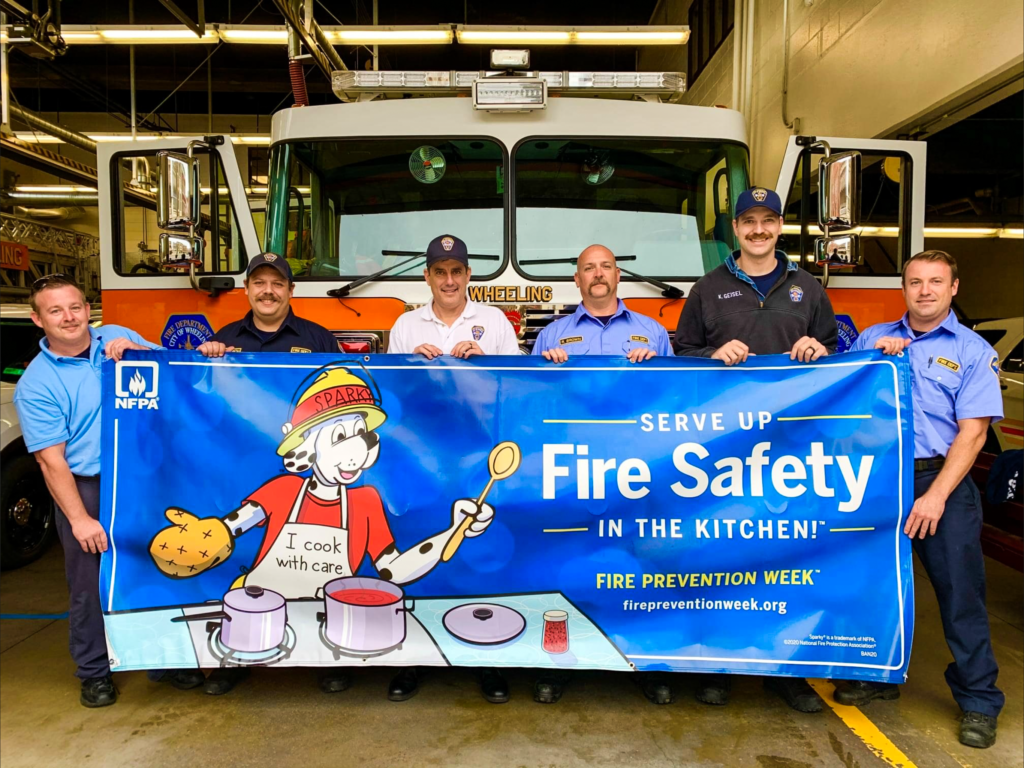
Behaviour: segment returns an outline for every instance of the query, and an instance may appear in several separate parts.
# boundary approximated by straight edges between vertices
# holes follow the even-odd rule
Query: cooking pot
[[[392,649],[404,641],[406,634],[406,613],[415,609],[414,605],[406,609],[404,590],[390,582],[370,577],[343,577],[327,582],[323,588],[317,590],[318,594],[322,591],[325,609],[317,614],[317,619],[324,623],[324,633],[328,640],[344,650],[366,653],[379,653]]]
[[[221,611],[175,617],[172,622],[220,619],[220,641],[227,647],[236,651],[250,653],[262,652],[275,648],[284,642],[287,624],[287,610],[285,598],[279,593],[256,586],[247,586],[228,591],[223,598],[223,607]],[[211,622],[208,629],[214,629],[218,626]]]

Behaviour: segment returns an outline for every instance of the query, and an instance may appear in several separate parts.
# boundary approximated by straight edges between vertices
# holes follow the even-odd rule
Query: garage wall
[[[818,0],[784,0],[789,3],[790,71],[789,117],[799,117],[801,134],[882,137],[913,129],[915,123],[931,115],[940,107],[972,98],[995,82],[1003,81],[1024,70],[1024,4],[1017,0]],[[774,184],[790,133],[781,120],[781,96],[783,67],[782,0],[756,0],[754,51],[753,118],[750,139],[753,178],[757,183]],[[731,105],[732,34],[688,92],[685,102],[697,105]],[[641,48],[640,70],[687,71],[686,47],[671,49]],[[651,24],[686,24],[691,0],[663,0],[652,17]]]

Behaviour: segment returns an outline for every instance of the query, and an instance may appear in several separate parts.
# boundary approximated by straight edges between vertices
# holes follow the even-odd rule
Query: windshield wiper
[[[682,299],[685,295],[681,289],[656,279],[632,271],[625,268],[619,267],[620,270],[630,276],[660,289],[663,296],[670,299]],[[523,265],[556,264],[577,264],[577,257],[568,257],[567,258],[524,260],[518,262]],[[616,263],[624,261],[634,261],[638,258],[634,255],[615,256]]]
[[[358,278],[338,288],[326,291],[327,297],[342,298],[347,296],[355,289],[401,267],[409,264],[420,258],[425,258],[426,254],[422,252],[390,250],[381,250],[382,256],[408,256],[409,258],[402,260],[371,274]],[[468,254],[468,258],[472,259],[498,261],[502,258],[496,255]]]

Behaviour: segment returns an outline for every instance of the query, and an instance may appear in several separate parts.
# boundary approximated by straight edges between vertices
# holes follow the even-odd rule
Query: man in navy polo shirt
[[[286,258],[267,252],[255,256],[248,265],[244,285],[251,309],[243,319],[225,325],[209,340],[196,349],[207,357],[219,357],[232,352],[274,352],[331,353],[340,351],[337,340],[331,332],[318,324],[295,315],[290,306],[295,284]],[[229,667],[215,669],[204,682],[204,692],[213,695],[225,694],[250,673],[247,667]],[[319,674],[319,684],[324,693],[342,692],[350,686],[351,678],[346,670],[327,669]]]
[[[984,558],[980,542],[982,512],[979,492],[968,473],[985,441],[989,425],[1003,417],[996,351],[976,333],[961,325],[950,307],[959,285],[955,258],[947,253],[933,250],[916,254],[904,264],[902,281],[907,313],[897,322],[877,324],[862,332],[850,350],[879,349],[889,355],[908,354],[912,371],[915,460],[915,503],[904,526],[936,592],[946,641],[954,659],[946,669],[945,678],[961,711],[960,742],[968,746],[985,749],[995,743],[998,716],[1004,704],[1004,695],[996,686],[998,668],[992,647],[986,604]],[[841,704],[859,706],[876,698],[895,699],[901,694],[897,685],[856,681],[837,684],[834,699]]]
[[[272,253],[263,253],[254,257],[249,263],[244,284],[251,309],[244,318],[224,326],[197,350],[209,357],[218,357],[228,352],[339,352],[337,339],[324,327],[295,315],[289,306],[295,285],[287,260]]]
[[[55,522],[64,553],[70,596],[69,614],[70,648],[81,683],[80,703],[88,708],[115,704],[117,694],[111,679],[99,591],[100,556],[108,547],[108,537],[100,523],[101,367],[105,358],[120,360],[125,350],[160,349],[129,329],[114,325],[90,328],[90,307],[81,289],[66,275],[54,274],[36,280],[31,290],[32,321],[44,331],[40,353],[32,360],[18,384],[13,399],[19,417],[27,450],[36,456],[48,488],[59,509]],[[199,670],[185,670],[198,686],[204,677]]]

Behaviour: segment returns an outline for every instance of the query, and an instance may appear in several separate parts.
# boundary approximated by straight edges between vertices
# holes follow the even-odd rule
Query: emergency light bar
[[[446,91],[472,91],[476,82],[487,82],[489,86],[498,81],[544,82],[548,91],[576,92],[585,93],[638,92],[669,95],[685,92],[686,81],[684,72],[524,72],[523,77],[505,78],[500,71],[363,71],[337,71],[333,73],[332,88],[339,97],[355,92],[409,92],[438,93]]]
[[[547,99],[547,82],[539,78],[517,77],[479,78],[473,85],[473,99],[475,109],[490,111],[525,111],[545,108]]]

